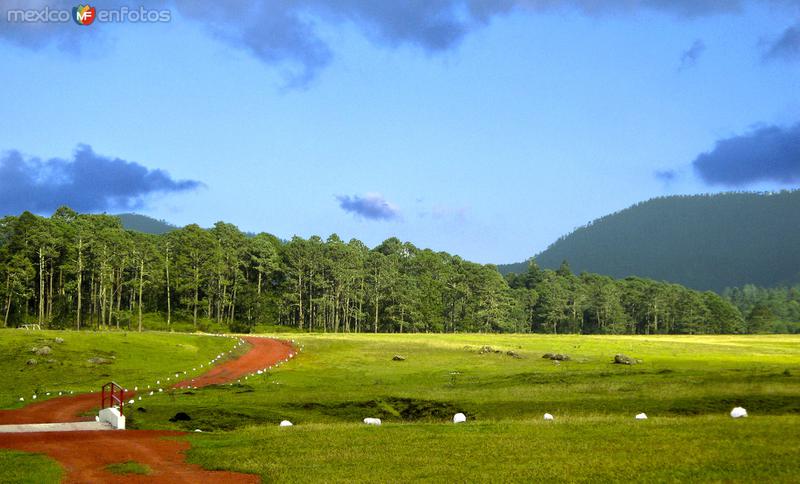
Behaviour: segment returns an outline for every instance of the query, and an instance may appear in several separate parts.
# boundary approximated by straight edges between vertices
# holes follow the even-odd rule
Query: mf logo
[[[96,13],[96,9],[87,5],[80,5],[72,9],[73,14],[73,18],[76,23],[80,25],[90,25],[95,19]]]

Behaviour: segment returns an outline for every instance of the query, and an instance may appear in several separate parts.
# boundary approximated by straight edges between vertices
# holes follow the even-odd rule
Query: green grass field
[[[191,434],[190,460],[206,467],[259,473],[265,481],[400,482],[414,479],[434,481],[525,481],[549,479],[576,481],[740,481],[792,482],[800,472],[800,336],[650,336],[448,335],[351,335],[291,334],[304,351],[279,369],[233,384],[147,398],[128,414],[130,427],[205,431]],[[642,360],[639,365],[627,366],[610,363],[617,352]],[[751,417],[733,420],[726,414],[736,405],[745,406]],[[567,353],[572,360],[557,363],[540,357],[547,352]],[[367,427],[359,422],[365,417],[380,417],[385,421],[382,427]],[[468,423],[455,425],[449,421],[456,411],[467,413]],[[170,422],[176,412],[186,412],[192,420]],[[295,422],[294,428],[276,427],[283,418]],[[639,411],[649,414],[646,422],[632,419]],[[553,422],[542,421],[544,411],[556,415]],[[500,352],[480,353],[484,345]],[[404,356],[406,361],[392,361],[394,354]]]
[[[174,373],[188,370],[188,374],[194,375],[203,372],[195,365],[206,364],[217,355],[232,348],[235,343],[232,339],[186,334],[106,332],[44,331],[1,330],[0,335],[0,393],[0,408],[17,408],[31,402],[35,393],[38,400],[55,397],[60,392],[67,394],[71,391],[82,393],[100,390],[101,385],[112,380],[129,388],[151,385],[160,378],[167,387],[166,378],[174,378]],[[31,349],[49,346],[52,351],[46,355],[36,355]],[[36,360],[36,364],[27,364],[30,359]],[[56,342],[56,338],[63,339],[61,343]],[[21,396],[25,402],[18,401]]]

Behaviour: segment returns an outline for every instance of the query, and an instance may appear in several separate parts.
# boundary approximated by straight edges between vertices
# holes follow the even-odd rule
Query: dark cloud
[[[379,193],[367,193],[363,197],[357,195],[351,196],[336,196],[340,207],[347,212],[352,213],[367,219],[376,220],[387,220],[398,219],[400,216],[399,208],[389,202]]]
[[[659,170],[654,173],[655,178],[665,183],[669,183],[677,179],[678,175],[675,170]]]
[[[244,50],[266,63],[283,69],[290,87],[306,87],[333,58],[333,52],[319,30],[319,25],[352,25],[375,43],[391,47],[409,45],[430,52],[438,52],[453,48],[469,33],[484,26],[497,16],[513,11],[529,12],[574,11],[593,16],[629,14],[644,10],[656,11],[682,18],[738,12],[742,6],[739,0],[415,0],[390,1],[370,0],[266,0],[246,2],[235,0],[155,0],[147,4],[149,9],[164,8],[174,9],[173,18],[182,17],[199,24],[213,35],[236,48]],[[78,42],[99,32],[100,28],[58,24],[15,24],[6,22],[6,11],[15,8],[71,8],[75,5],[67,0],[38,1],[8,0],[0,7],[0,38],[28,47],[37,48],[54,43],[76,52]],[[122,0],[108,0],[101,7],[108,8],[131,4]]]
[[[166,193],[188,191],[202,186],[201,182],[190,180],[174,180],[164,171],[157,169],[151,170],[135,162],[96,155],[89,146],[79,145],[72,160],[56,158],[41,160],[37,158],[25,158],[17,151],[10,151],[0,155],[0,213],[13,214],[27,210],[37,213],[50,213],[63,204],[81,212],[93,212],[114,209],[130,209],[140,207],[147,196],[156,193]]]
[[[690,67],[694,66],[701,55],[702,55],[706,48],[705,43],[699,39],[695,40],[691,47],[683,52],[680,63],[679,70],[683,70]]]
[[[720,14],[737,13],[741,11],[743,2],[739,0],[607,0],[603,1],[593,0],[520,0],[513,3],[522,7],[532,8],[536,10],[548,10],[568,8],[577,10],[588,15],[626,14],[646,10],[656,11],[679,17],[685,17],[689,18]],[[473,3],[499,3],[477,1]]]
[[[788,184],[800,182],[800,123],[788,128],[769,126],[760,127],[747,134],[718,141],[712,151],[700,155],[693,161],[693,168],[703,181],[712,185],[723,185],[737,187],[764,181]]]
[[[800,60],[800,23],[786,29],[781,36],[767,43],[767,47],[763,55],[765,60],[781,59],[784,60]]]

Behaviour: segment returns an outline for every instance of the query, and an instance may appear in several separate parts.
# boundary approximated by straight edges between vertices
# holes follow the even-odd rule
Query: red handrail
[[[123,387],[112,381],[103,385],[101,392],[101,409],[114,406],[115,402],[118,406],[121,415],[124,415],[124,395],[125,391]],[[109,405],[105,405],[107,401]]]

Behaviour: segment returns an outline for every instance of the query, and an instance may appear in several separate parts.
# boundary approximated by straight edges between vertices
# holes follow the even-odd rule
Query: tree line
[[[391,238],[371,249],[355,238],[345,243],[339,236],[281,239],[269,234],[246,235],[233,225],[219,222],[208,230],[193,224],[158,236],[124,229],[118,216],[81,214],[62,206],[49,218],[26,213],[0,219],[0,288],[3,326],[14,326],[35,321],[56,328],[143,327],[143,318],[155,315],[169,326],[179,321],[200,329],[211,323],[222,324],[234,331],[250,331],[258,323],[266,322],[311,331],[352,332],[523,332],[611,334],[704,333],[734,333],[748,330],[738,308],[713,292],[698,292],[679,285],[632,277],[620,280],[589,273],[574,275],[565,262],[557,271],[540,269],[532,259],[524,273],[502,276],[493,265],[481,265],[444,252],[437,252]]]
[[[754,332],[800,333],[800,285],[765,288],[749,284],[741,287],[727,288],[722,293],[723,297],[737,307],[747,320],[749,328]]]

